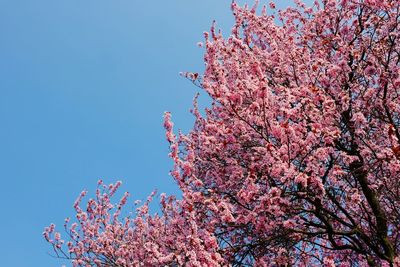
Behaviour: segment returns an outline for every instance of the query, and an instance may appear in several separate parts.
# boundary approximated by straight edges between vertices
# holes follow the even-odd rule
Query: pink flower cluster
[[[170,265],[189,266],[218,266],[224,261],[218,251],[218,245],[216,239],[213,235],[199,227],[194,220],[195,212],[187,209],[185,201],[177,201],[172,197],[161,196],[162,215],[149,216],[148,206],[154,194],[152,194],[144,204],[136,209],[136,213],[121,216],[121,210],[127,203],[128,194],[126,192],[117,204],[112,204],[111,200],[121,182],[107,186],[100,181],[95,198],[89,199],[85,208],[81,207],[81,200],[86,193],[81,194],[74,206],[76,211],[76,222],[70,225],[68,219],[66,220],[64,236],[69,240],[66,244],[61,238],[61,234],[55,230],[54,223],[46,228],[43,234],[45,238],[53,247],[58,256],[71,259],[73,266],[162,266]]]
[[[126,195],[117,206],[111,204],[110,199],[118,186],[105,187],[101,184],[95,200],[89,200],[86,210],[80,207],[81,196],[75,205],[78,222],[67,229],[69,239],[64,257],[72,258],[75,266],[187,266],[400,266],[400,31],[400,0],[328,0],[316,1],[311,8],[298,0],[295,6],[277,12],[272,2],[258,14],[256,5],[250,8],[232,3],[235,24],[229,37],[225,38],[213,26],[204,43],[206,69],[200,80],[198,73],[182,74],[204,90],[214,99],[212,105],[202,116],[194,100],[195,125],[188,134],[174,134],[170,113],[166,113],[164,124],[174,166],[171,174],[182,191],[183,200],[162,197],[162,215],[149,216],[147,203],[140,207],[136,215],[122,217],[120,211],[126,200]],[[45,232],[45,237],[59,253],[65,245],[51,225]]]

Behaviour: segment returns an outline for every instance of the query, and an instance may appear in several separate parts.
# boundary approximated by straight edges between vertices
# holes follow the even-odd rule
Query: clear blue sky
[[[197,47],[196,43],[203,40],[202,32],[208,30],[214,18],[227,35],[232,23],[229,0],[141,0],[0,0],[0,170],[1,184],[0,201],[2,205],[0,224],[0,244],[1,266],[14,267],[34,267],[61,266],[60,262],[47,255],[51,250],[41,236],[44,227],[53,222],[61,226],[64,218],[73,215],[72,204],[82,188],[94,192],[98,178],[102,178],[107,182],[123,180],[122,191],[129,191],[134,199],[142,199],[156,188],[161,192],[179,193],[169,174],[172,164],[167,155],[168,151],[162,126],[163,111],[171,111],[176,126],[186,131],[191,128],[192,118],[188,111],[192,106],[192,99],[198,89],[177,74],[181,71],[202,71],[203,50]],[[203,93],[203,103],[208,102]]]

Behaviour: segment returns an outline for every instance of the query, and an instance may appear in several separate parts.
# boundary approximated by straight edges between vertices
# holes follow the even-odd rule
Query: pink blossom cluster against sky
[[[128,193],[122,196],[119,203],[112,205],[110,200],[121,183],[107,185],[100,181],[94,198],[83,201],[84,190],[74,205],[76,216],[71,225],[68,218],[65,226],[67,233],[63,240],[53,224],[46,228],[43,234],[58,256],[70,258],[74,266],[135,266],[141,262],[150,266],[313,266],[346,267],[373,266],[396,267],[400,265],[400,96],[400,2],[392,0],[373,1],[353,0],[326,0],[314,2],[312,6],[296,0],[296,7],[276,12],[276,5],[250,6],[232,2],[231,9],[235,20],[229,36],[224,35],[215,24],[205,33],[204,54],[205,71],[200,72],[182,72],[184,76],[208,93],[213,101],[206,109],[200,108],[195,96],[191,112],[195,118],[193,128],[187,133],[177,131],[170,112],[164,112],[164,125],[173,163],[171,174],[181,191],[182,199],[160,195],[161,213],[152,216],[148,206],[155,193],[127,216],[121,213],[127,202]]]

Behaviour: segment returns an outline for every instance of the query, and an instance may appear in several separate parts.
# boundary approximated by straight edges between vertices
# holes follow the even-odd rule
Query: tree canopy
[[[235,21],[230,37],[224,38],[214,25],[205,36],[205,74],[189,73],[183,74],[210,95],[213,101],[203,115],[194,100],[195,125],[188,134],[174,133],[170,113],[165,114],[166,137],[170,144],[170,156],[174,162],[172,174],[183,194],[182,200],[161,195],[161,214],[149,216],[147,201],[131,216],[121,216],[120,212],[127,200],[127,194],[117,205],[111,205],[111,198],[119,184],[105,186],[100,182],[95,198],[90,200],[85,208],[80,207],[81,196],[75,204],[77,223],[66,224],[67,240],[65,244],[53,225],[45,229],[44,235],[59,256],[71,259],[75,266],[264,266],[400,266],[400,28],[400,2],[396,0],[321,0],[309,7],[297,0],[294,7],[277,11],[273,2],[259,12],[257,4],[252,7],[231,5]]]

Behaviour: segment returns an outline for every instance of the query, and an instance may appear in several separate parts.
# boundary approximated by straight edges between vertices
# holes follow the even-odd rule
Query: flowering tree
[[[203,76],[191,73],[184,74],[209,94],[214,101],[203,117],[195,104],[193,111],[196,119],[193,131],[175,136],[169,112],[165,116],[165,126],[174,164],[172,174],[184,194],[181,201],[162,198],[162,216],[149,216],[144,205],[135,218],[128,217],[119,222],[119,205],[114,216],[102,210],[109,206],[109,195],[89,201],[86,213],[77,206],[80,233],[73,227],[66,257],[73,258],[76,266],[135,266],[140,262],[149,265],[175,265],[214,266],[223,265],[248,266],[400,266],[400,41],[400,2],[396,0],[322,0],[309,7],[298,1],[296,7],[276,12],[273,2],[258,15],[256,6],[250,8],[231,5],[236,22],[229,37],[225,38],[212,27],[210,34],[206,33],[205,72]],[[62,250],[61,239],[51,226],[45,233],[58,252]]]

